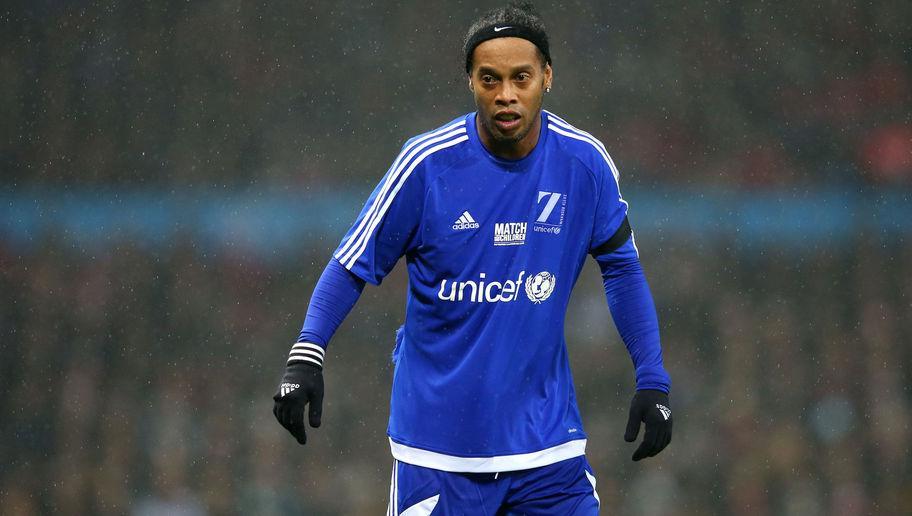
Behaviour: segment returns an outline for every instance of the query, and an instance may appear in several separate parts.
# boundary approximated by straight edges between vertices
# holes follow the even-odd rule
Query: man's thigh
[[[585,457],[581,456],[536,469],[509,473],[510,488],[499,515],[549,516],[553,515],[582,516],[595,516],[599,514],[600,503],[596,490],[596,481],[592,470]]]
[[[495,474],[452,473],[394,461],[390,492],[388,516],[494,516],[500,507],[509,485],[495,478]]]

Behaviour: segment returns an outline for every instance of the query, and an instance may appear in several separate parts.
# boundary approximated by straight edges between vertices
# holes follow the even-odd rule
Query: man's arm
[[[369,197],[360,213],[336,250],[315,287],[300,336],[290,352],[283,381],[274,397],[275,403],[274,413],[281,424],[293,434],[301,444],[306,443],[304,409],[309,402],[309,421],[312,428],[321,425],[323,387],[322,365],[327,343],[356,302],[366,282],[379,285],[401,257],[421,245],[419,229],[426,192],[421,161],[433,151],[424,149],[439,140],[435,136],[449,140],[437,145],[436,149],[449,147],[467,139],[464,128],[447,132],[463,124],[452,124],[431,133],[411,139],[404,145],[399,155]]]
[[[320,427],[322,413],[323,383],[322,372],[325,350],[332,336],[353,307],[364,288],[365,281],[345,268],[334,258],[328,263],[314,289],[300,335],[290,352],[286,365],[286,370],[278,390],[274,397],[274,414],[279,422],[302,444],[306,443],[304,416],[305,407],[309,404],[309,423],[312,428]]]
[[[313,343],[325,349],[330,339],[360,296],[366,282],[342,266],[334,257],[328,263],[315,286],[297,343]],[[289,363],[301,359],[292,352],[289,356]],[[322,361],[317,365],[322,366]]]
[[[637,390],[653,389],[668,393],[670,389],[670,378],[663,365],[657,316],[653,299],[639,260],[632,234],[622,245],[612,252],[596,256],[602,275],[605,292],[611,314],[617,329],[626,346],[635,367]]]
[[[641,421],[646,423],[646,432],[643,441],[633,455],[635,461],[658,454],[671,440],[672,422],[668,394],[670,387],[670,378],[663,365],[658,323],[654,302],[639,260],[638,253],[626,218],[615,236],[592,253],[600,267],[607,300],[613,320],[634,364],[637,390],[632,402],[625,437],[626,442],[636,441]]]

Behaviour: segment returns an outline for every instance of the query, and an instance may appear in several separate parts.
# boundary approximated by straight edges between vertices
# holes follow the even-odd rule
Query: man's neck
[[[510,160],[518,160],[524,158],[533,151],[540,137],[541,121],[540,111],[535,117],[533,124],[528,133],[521,140],[514,142],[499,142],[492,137],[481,122],[478,116],[476,116],[476,129],[479,136],[480,140],[487,150],[497,157]]]

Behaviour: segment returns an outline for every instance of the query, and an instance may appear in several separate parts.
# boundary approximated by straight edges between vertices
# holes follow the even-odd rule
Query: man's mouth
[[[495,124],[503,131],[508,131],[514,129],[519,125],[521,118],[520,114],[512,111],[506,111],[495,114],[494,118]]]

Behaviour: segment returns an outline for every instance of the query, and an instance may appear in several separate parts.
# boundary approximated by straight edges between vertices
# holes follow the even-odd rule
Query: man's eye
[[[481,78],[482,82],[489,84],[495,82],[495,78],[493,76],[487,75],[483,75]]]
[[[519,74],[518,73],[517,80],[522,81],[526,81],[530,79],[531,79],[531,75],[529,73],[523,72]]]

